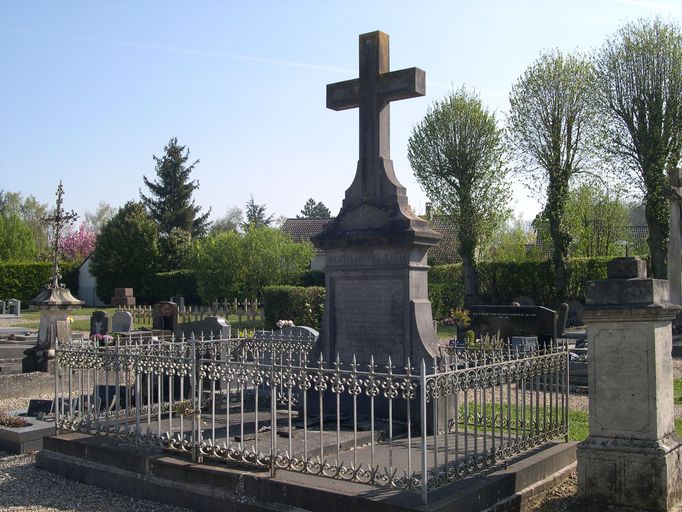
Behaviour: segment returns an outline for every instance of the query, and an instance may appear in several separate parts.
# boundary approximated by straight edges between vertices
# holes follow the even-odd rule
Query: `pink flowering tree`
[[[78,230],[72,230],[66,233],[60,238],[59,249],[65,259],[71,261],[83,260],[88,257],[90,253],[94,250],[96,243],[96,234],[86,227],[85,223],[81,223]]]

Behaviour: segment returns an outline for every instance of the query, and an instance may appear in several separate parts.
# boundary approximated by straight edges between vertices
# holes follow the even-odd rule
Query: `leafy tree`
[[[115,213],[114,208],[109,204],[103,201],[100,201],[95,211],[92,213],[88,211],[85,212],[85,219],[86,227],[92,232],[99,234],[103,226],[112,218]]]
[[[512,262],[535,261],[543,259],[543,255],[535,246],[535,235],[528,223],[523,221],[521,217],[512,217],[509,221],[496,230],[485,250],[481,255],[482,259],[498,262]]]
[[[97,280],[97,294],[105,300],[113,295],[114,287],[133,287],[136,295],[142,297],[148,293],[153,274],[161,270],[158,225],[149,215],[142,203],[130,201],[119,209],[109,222],[105,224],[97,238],[96,247],[92,254],[90,270]]]
[[[528,68],[512,88],[510,96],[510,113],[508,119],[507,141],[519,166],[517,170],[530,188],[536,191],[542,190],[546,198],[544,215],[547,220],[553,248],[552,259],[555,272],[555,285],[558,299],[564,299],[568,282],[568,260],[570,249],[570,235],[565,217],[570,182],[575,175],[585,169],[590,160],[594,140],[589,131],[598,118],[594,98],[594,72],[590,63],[577,56],[564,55],[558,50],[543,54]]]
[[[578,257],[623,256],[622,242],[633,242],[629,238],[629,209],[627,203],[618,197],[615,193],[593,184],[583,184],[570,191],[566,209],[567,223],[571,236],[571,254]]]
[[[245,221],[242,226],[245,232],[255,228],[264,227],[268,227],[273,221],[275,215],[266,216],[266,204],[260,205],[255,203],[253,196],[251,195],[249,200],[246,204],[245,217]]]
[[[331,218],[331,211],[321,202],[316,203],[313,198],[309,198],[301,211],[301,215],[297,216],[297,218]]]
[[[237,232],[241,227],[243,223],[243,214],[241,209],[235,206],[227,211],[226,215],[217,219],[211,224],[210,233],[213,234],[225,231],[233,231]]]
[[[246,262],[243,250],[242,236],[234,231],[222,231],[210,235],[199,240],[197,246],[192,265],[197,275],[198,293],[204,302],[211,303],[217,300],[236,297],[242,294]]]
[[[248,230],[244,235],[231,231],[225,231],[210,235],[199,241],[193,261],[193,267],[197,275],[199,293],[203,301],[210,302],[215,300],[242,296],[251,297],[261,297],[264,286],[283,284],[293,284],[303,270],[308,267],[315,252],[309,243],[295,243],[287,235],[276,229],[261,226]]]
[[[169,235],[173,228],[179,228],[191,233],[195,237],[203,236],[208,228],[208,218],[210,211],[200,216],[201,207],[196,206],[192,198],[193,192],[200,187],[198,181],[190,181],[189,177],[199,159],[187,166],[190,150],[177,144],[177,138],[172,138],[164,149],[165,154],[160,158],[153,156],[156,163],[155,170],[158,180],[154,182],[143,176],[144,183],[150,189],[150,195],[146,196],[140,191],[141,200],[153,219],[158,223],[160,232],[164,235]]]
[[[266,227],[259,227],[246,232],[243,239],[244,252],[248,262],[244,278],[244,293],[249,297],[260,297],[265,286],[287,284],[294,284],[298,275],[309,267],[314,255],[314,250],[311,243],[296,243],[286,234],[279,230]]]
[[[437,208],[452,218],[453,223],[458,226],[459,253],[463,261],[465,288],[465,302],[470,303],[476,295],[476,253],[479,246],[509,215],[508,202],[510,198],[510,192],[505,180],[506,172],[503,166],[503,153],[502,132],[497,126],[495,116],[484,108],[478,96],[461,88],[431,106],[422,122],[415,127],[408,143],[408,157],[417,179]]]
[[[80,263],[88,257],[95,247],[96,241],[96,235],[83,221],[77,230],[70,229],[60,238],[59,247],[60,253],[68,260],[75,263]]]
[[[669,232],[669,215],[666,195],[668,188],[667,171],[678,164],[682,155],[682,34],[678,25],[665,23],[657,19],[641,20],[625,25],[610,38],[596,54],[599,100],[606,120],[603,138],[606,150],[623,171],[634,177],[644,194],[645,212],[649,233],[648,243],[653,278],[667,278],[667,247]]]
[[[48,210],[47,205],[38,201],[32,194],[24,199],[20,193],[0,191],[0,215],[7,217],[17,216],[30,230],[35,250],[30,250],[31,255],[28,259],[41,259],[49,257],[48,240],[48,233],[46,227],[42,221]]]
[[[31,227],[15,213],[11,213],[7,215],[0,215],[0,260],[11,261],[34,261],[38,255],[38,251],[32,235]]]

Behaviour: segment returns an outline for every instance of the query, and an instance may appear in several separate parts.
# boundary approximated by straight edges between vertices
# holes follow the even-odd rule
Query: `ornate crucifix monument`
[[[408,204],[405,188],[397,181],[390,158],[390,102],[425,95],[425,74],[421,69],[413,68],[389,72],[389,36],[379,31],[360,35],[360,78],[327,85],[327,107],[336,111],[359,107],[359,160],[354,181],[347,190],[340,213],[327,229],[314,239],[316,246],[326,251],[326,304],[322,340],[322,350],[326,360],[333,360],[338,352],[342,361],[349,362],[354,353],[360,365],[366,365],[372,353],[378,366],[384,366],[389,356],[396,367],[402,367],[409,357],[415,366],[424,358],[430,361],[437,353],[430,301],[427,297],[427,277],[426,250],[440,239],[440,235],[429,228],[425,221],[415,216]]]
[[[68,318],[72,310],[80,308],[84,302],[74,297],[64,285],[60,283],[59,254],[59,245],[62,229],[75,221],[77,216],[73,211],[65,212],[63,208],[63,187],[60,181],[56,194],[57,198],[55,211],[41,219],[43,223],[52,228],[52,273],[50,281],[42,291],[31,301],[32,305],[38,306],[41,311],[39,330],[36,346],[26,351],[26,357],[23,363],[23,372],[38,371],[49,371],[49,361],[54,358],[55,339],[65,341],[71,334]]]

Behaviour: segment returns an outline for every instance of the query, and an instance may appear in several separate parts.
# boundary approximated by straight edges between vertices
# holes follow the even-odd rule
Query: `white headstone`
[[[133,319],[131,313],[124,311],[116,311],[112,318],[112,332],[116,333],[121,332],[127,332],[132,330]]]

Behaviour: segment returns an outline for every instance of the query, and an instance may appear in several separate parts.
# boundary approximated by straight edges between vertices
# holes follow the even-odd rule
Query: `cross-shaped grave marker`
[[[392,174],[392,166],[384,165],[390,158],[390,102],[425,95],[425,72],[415,67],[389,72],[389,36],[383,32],[377,31],[360,36],[360,47],[359,78],[327,85],[327,108],[338,111],[353,108],[359,108],[359,158],[358,171],[361,187],[361,194],[363,201],[379,198],[386,195],[381,179],[382,168]]]

